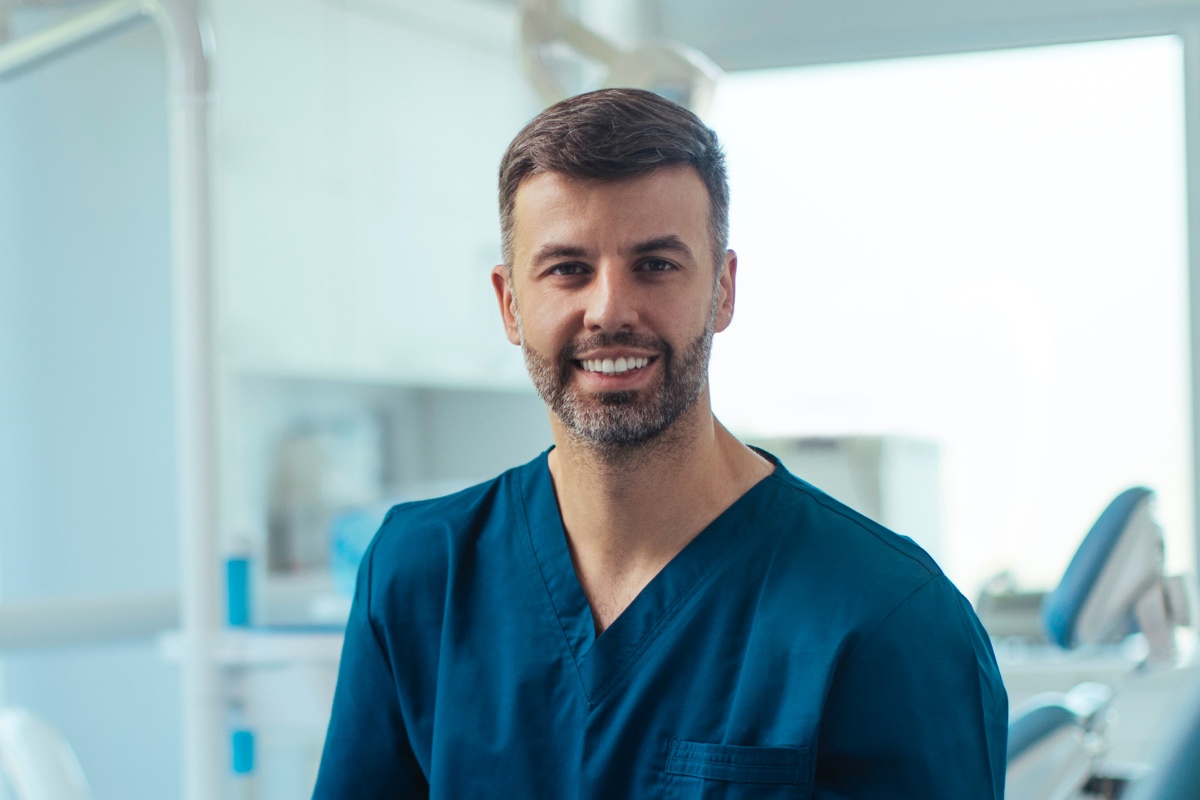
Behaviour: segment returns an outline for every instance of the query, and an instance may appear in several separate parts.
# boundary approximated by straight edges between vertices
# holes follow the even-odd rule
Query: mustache
[[[671,347],[666,341],[654,336],[627,331],[618,331],[614,333],[594,333],[568,343],[559,351],[559,364],[565,365],[572,361],[577,360],[578,354],[595,349],[618,346],[633,347],[658,353],[669,359],[673,351]]]

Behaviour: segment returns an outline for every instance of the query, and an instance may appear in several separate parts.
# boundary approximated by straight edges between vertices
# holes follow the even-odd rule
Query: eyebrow
[[[694,258],[692,251],[681,238],[673,234],[669,234],[639,243],[632,248],[633,254],[642,254],[662,251],[675,252],[690,258]]]
[[[566,258],[585,258],[588,252],[583,248],[576,246],[552,243],[543,246],[537,251],[532,260],[533,267],[539,267],[546,262]]]

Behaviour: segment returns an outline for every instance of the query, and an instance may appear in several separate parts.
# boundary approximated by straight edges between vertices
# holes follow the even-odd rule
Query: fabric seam
[[[590,711],[594,705],[588,693],[576,655],[570,643],[570,638],[563,626],[561,614],[555,603],[533,541],[532,530],[525,503],[523,482],[528,465],[519,471],[518,479],[514,481],[512,490],[516,498],[521,517],[520,523],[524,529],[524,540],[541,582],[555,623],[562,636],[562,644],[570,658],[584,699]]]
[[[389,672],[395,678],[395,669],[389,653],[382,640],[375,620],[372,613],[372,605],[374,561],[377,545],[373,541],[367,559],[367,566],[365,574],[367,584],[364,593],[366,607],[365,611],[367,621],[376,645],[385,659]],[[386,514],[380,526],[381,530],[386,527],[396,509],[392,507]]]
[[[907,559],[919,565],[932,579],[940,573],[940,569],[936,572],[932,570],[925,563],[900,549],[859,520],[847,514],[840,509],[826,502],[822,496],[809,491],[805,487],[790,482],[778,475],[772,474],[767,478],[776,480],[792,490],[800,493],[809,498],[826,510],[846,520],[865,532],[885,546]]]
[[[656,633],[665,625],[673,621],[684,608],[694,601],[698,588],[710,580],[725,553],[739,538],[732,537],[712,558],[707,566],[685,588],[677,599],[670,605],[659,619],[638,641],[630,653],[613,671],[597,690],[592,700],[593,708],[601,702],[623,679],[630,665],[652,644]]]
[[[983,702],[984,693],[980,671],[976,669],[977,699],[979,703],[980,721],[983,722],[987,716]],[[989,738],[988,728],[984,724],[984,735],[982,739],[984,746],[984,751],[982,755],[984,763],[991,764],[990,754],[988,750]],[[969,636],[971,627],[960,600],[958,604],[959,618]],[[979,653],[976,644],[972,643],[972,650],[978,660]],[[975,637],[971,637],[973,642]]]
[[[935,576],[930,576],[930,578],[920,584],[911,591],[893,607],[863,639],[855,648],[846,655],[844,661],[849,661],[855,658],[871,641],[878,632],[886,625],[889,620],[917,594],[936,580]],[[831,693],[844,673],[840,670],[837,676],[830,686],[829,692]]]

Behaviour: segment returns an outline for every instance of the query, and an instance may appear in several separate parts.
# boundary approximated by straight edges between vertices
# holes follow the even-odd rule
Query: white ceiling
[[[726,70],[865,59],[1177,32],[1185,25],[1200,25],[1200,0],[990,0],[971,2],[956,0],[646,0],[653,5],[648,16],[658,35],[687,43],[703,51]]]

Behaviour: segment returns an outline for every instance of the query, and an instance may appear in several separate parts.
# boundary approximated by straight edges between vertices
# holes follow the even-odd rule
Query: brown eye
[[[665,272],[675,269],[675,265],[671,262],[664,259],[655,258],[646,260],[640,265],[640,269],[647,272]]]

